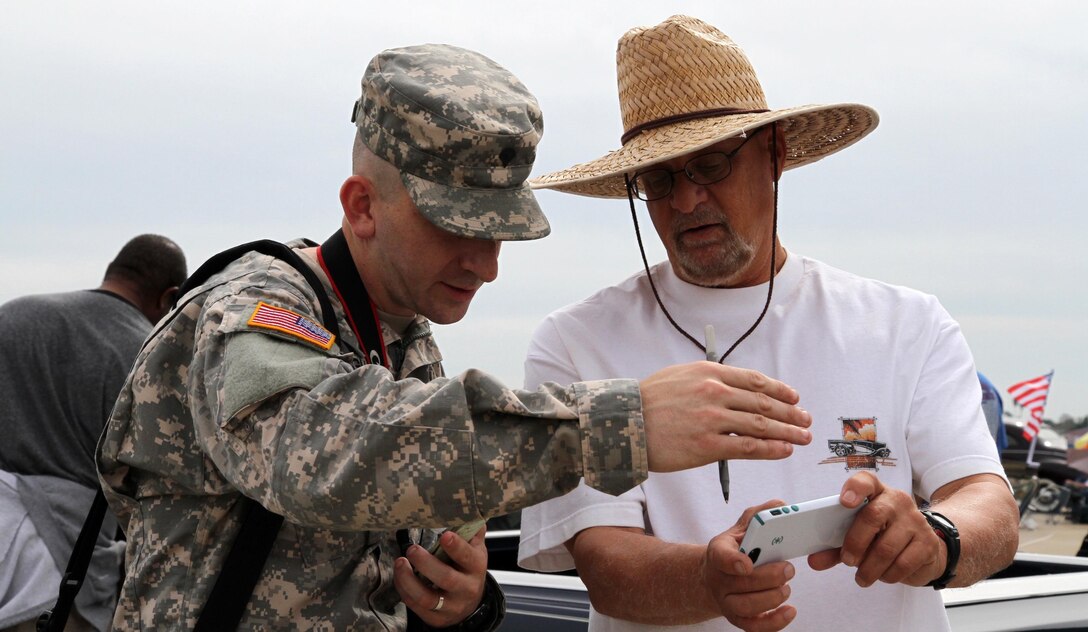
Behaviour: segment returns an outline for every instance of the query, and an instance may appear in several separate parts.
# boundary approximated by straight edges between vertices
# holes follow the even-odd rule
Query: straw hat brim
[[[593,197],[623,198],[627,196],[623,174],[631,174],[651,165],[698,150],[776,121],[780,122],[786,145],[785,170],[811,163],[847,147],[863,138],[877,126],[879,118],[874,108],[859,104],[835,104],[831,105],[809,105],[757,113],[735,114],[687,120],[643,131],[619,148],[598,159],[532,179],[529,184],[535,189],[550,189]]]

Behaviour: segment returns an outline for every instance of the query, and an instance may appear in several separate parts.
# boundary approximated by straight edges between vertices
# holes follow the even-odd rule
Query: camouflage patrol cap
[[[528,240],[546,236],[551,229],[526,181],[533,164],[536,146],[543,131],[543,118],[536,99],[512,73],[481,54],[454,46],[429,44],[381,51],[371,62],[362,79],[362,97],[356,102],[352,120],[358,126],[362,141],[375,154],[399,168],[404,183],[420,213],[438,227],[461,236],[497,240]]]

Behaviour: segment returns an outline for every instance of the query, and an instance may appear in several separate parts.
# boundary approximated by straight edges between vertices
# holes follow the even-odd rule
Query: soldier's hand
[[[437,628],[450,626],[460,622],[476,609],[484,594],[487,560],[487,552],[484,541],[486,528],[482,528],[469,542],[451,531],[443,532],[440,537],[440,545],[448,555],[453,564],[446,564],[420,546],[412,545],[406,553],[406,557],[398,558],[394,564],[394,584],[406,606],[415,612],[427,625]]]
[[[791,593],[787,583],[795,574],[795,568],[788,562],[777,562],[754,567],[748,556],[740,552],[739,547],[752,516],[759,511],[784,504],[781,500],[775,499],[746,510],[734,526],[712,539],[708,545],[704,556],[702,579],[721,614],[735,626],[746,631],[776,631],[785,627],[796,617],[796,608],[785,603]]]
[[[811,415],[796,405],[799,400],[797,393],[789,386],[755,371],[705,361],[669,367],[650,376],[640,383],[648,448],[649,470],[661,472],[679,471],[725,459],[782,459],[792,454],[792,445],[805,445],[811,441],[811,434],[806,428],[811,425]]]

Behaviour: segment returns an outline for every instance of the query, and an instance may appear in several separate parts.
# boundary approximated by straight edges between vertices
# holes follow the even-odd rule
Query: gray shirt
[[[136,307],[117,296],[98,289],[65,293],[27,296],[0,305],[0,404],[0,470],[15,474],[20,502],[0,503],[0,512],[8,521],[29,517],[59,571],[64,568],[99,484],[93,461],[94,448],[133,361],[151,325]],[[123,544],[111,544],[117,523],[107,514],[84,586],[76,600],[76,609],[99,631],[108,628],[114,604]],[[55,599],[56,586],[23,587],[38,602]]]
[[[0,470],[26,475],[48,475],[74,481],[91,488],[99,487],[93,459],[96,443],[138,350],[151,327],[145,316],[133,305],[115,295],[100,291],[89,290],[21,297],[0,306],[0,431],[5,439],[0,443]]]

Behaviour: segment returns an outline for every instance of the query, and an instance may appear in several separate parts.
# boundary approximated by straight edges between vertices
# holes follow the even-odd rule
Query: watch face
[[[959,534],[952,522],[942,515],[931,511],[924,511],[923,513],[931,525],[942,530],[951,535]]]

